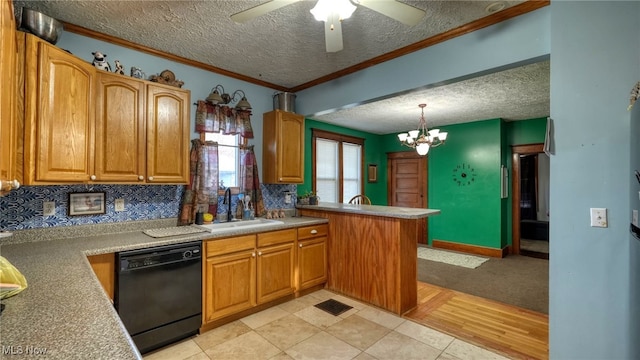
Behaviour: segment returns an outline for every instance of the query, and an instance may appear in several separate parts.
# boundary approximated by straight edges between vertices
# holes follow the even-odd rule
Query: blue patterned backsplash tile
[[[60,186],[24,186],[0,198],[0,229],[6,231],[38,228],[121,222],[126,221],[149,220],[177,217],[184,186],[178,185],[64,185]],[[68,194],[73,192],[105,192],[106,210],[105,214],[96,215],[68,216]],[[266,210],[295,208],[296,185],[283,185],[261,184]],[[55,215],[43,217],[43,205],[44,201],[54,201],[56,206]],[[115,212],[114,201],[121,198],[125,200],[125,211]],[[292,204],[285,204],[285,194],[288,190],[292,195]],[[226,213],[226,205],[222,205],[222,197],[219,197],[219,213]],[[236,198],[231,202],[235,204]]]

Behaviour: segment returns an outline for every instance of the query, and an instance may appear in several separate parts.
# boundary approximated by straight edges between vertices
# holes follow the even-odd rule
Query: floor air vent
[[[353,308],[352,307],[340,302],[333,299],[329,299],[314,306],[329,313],[335,316],[337,316]]]

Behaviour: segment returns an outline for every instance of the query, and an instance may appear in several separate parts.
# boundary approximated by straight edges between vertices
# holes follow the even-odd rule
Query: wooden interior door
[[[388,188],[388,206],[394,206],[420,208],[427,208],[427,158],[419,155],[413,151],[404,152],[388,153],[387,158]],[[417,222],[417,243],[427,244],[427,234],[428,230],[426,218]]]

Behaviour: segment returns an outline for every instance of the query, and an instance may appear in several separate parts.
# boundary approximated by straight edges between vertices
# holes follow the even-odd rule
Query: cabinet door
[[[324,236],[303,241],[299,241],[298,248],[298,264],[299,274],[298,285],[300,290],[326,282],[327,276],[326,244],[327,240],[326,236]]]
[[[204,302],[204,310],[205,322],[209,322],[255,306],[256,292],[256,264],[255,251],[251,250],[231,254],[212,257],[207,258],[205,266]]]
[[[263,114],[263,122],[263,170],[265,183],[304,183],[304,117],[298,114],[277,110]]]
[[[285,296],[294,292],[294,242],[261,248],[258,248],[257,265],[257,302],[258,304],[270,301]]]
[[[189,109],[190,95],[189,91],[176,89],[160,85],[148,85],[147,92],[147,183],[180,183],[184,184],[188,183],[189,161],[189,142],[190,128]]]
[[[5,0],[1,0],[0,7],[0,48],[2,51],[0,54],[0,77],[3,81],[2,95],[0,98],[0,180],[12,180],[16,177],[15,170],[14,152],[17,145],[15,139],[16,114],[15,101],[16,97],[14,93],[16,82],[15,62],[17,55],[16,35],[12,1]]]
[[[111,301],[113,302],[114,297],[115,279],[115,254],[112,253],[98,255],[88,256],[88,259],[96,276],[100,282]]]
[[[144,82],[137,80],[131,79],[118,75],[99,71],[97,85],[95,162],[95,173],[97,181],[137,183],[145,180],[145,112]]]
[[[96,70],[92,65],[31,35],[27,35],[27,62],[37,61],[37,70],[28,64],[27,85],[25,110],[26,118],[25,130],[28,135],[25,141],[28,163],[35,164],[35,175],[32,168],[26,169],[26,178],[38,182],[87,182],[93,174],[94,132],[95,110],[93,106]],[[33,58],[34,53],[37,59]]]

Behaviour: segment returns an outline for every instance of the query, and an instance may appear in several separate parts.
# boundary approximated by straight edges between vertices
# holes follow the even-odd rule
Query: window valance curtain
[[[240,110],[224,105],[214,105],[202,100],[198,100],[197,105],[195,131],[201,133],[211,133],[222,132],[223,134],[230,135],[240,134],[244,139],[252,139],[254,136],[250,120],[251,110]]]

